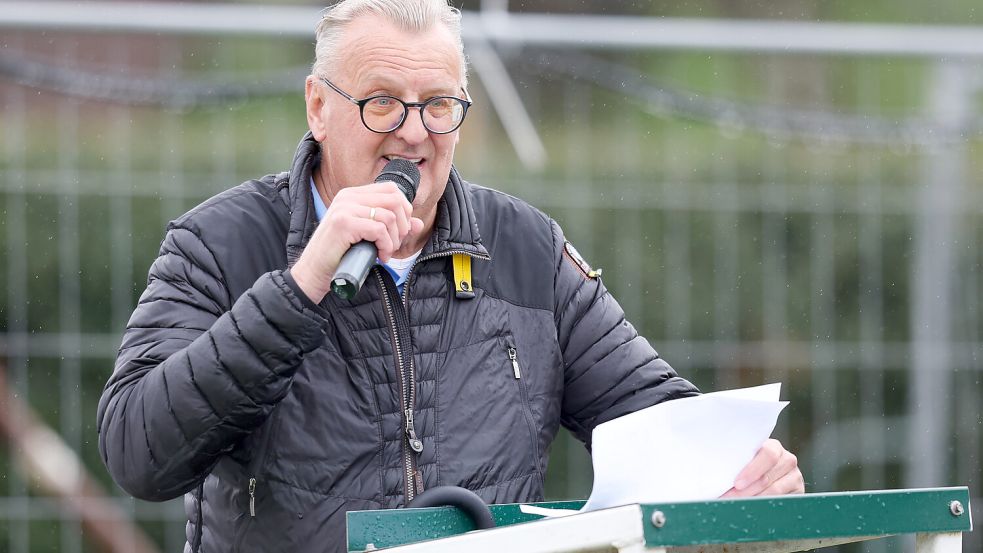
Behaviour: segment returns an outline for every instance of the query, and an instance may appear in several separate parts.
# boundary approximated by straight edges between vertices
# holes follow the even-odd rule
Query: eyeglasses
[[[419,108],[424,127],[432,134],[447,134],[459,129],[472,102],[466,90],[462,89],[467,99],[463,99],[452,96],[436,96],[421,102],[406,102],[393,96],[385,95],[377,95],[362,99],[357,99],[343,91],[324,77],[319,79],[335,91],[359,107],[361,119],[366,128],[375,133],[388,133],[400,128],[405,121],[409,108]]]

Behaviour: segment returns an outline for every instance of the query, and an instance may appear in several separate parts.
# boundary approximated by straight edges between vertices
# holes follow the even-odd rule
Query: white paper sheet
[[[583,511],[587,511],[634,503],[651,503],[715,499],[730,489],[739,473],[750,461],[773,430],[779,414],[789,402],[778,400],[781,383],[717,392],[665,402],[599,425],[593,431],[592,456],[594,471],[593,491]]]
[[[523,504],[519,506],[521,513],[537,515],[552,518],[563,517],[577,514],[582,511],[571,509],[562,509],[538,507],[534,505]]]

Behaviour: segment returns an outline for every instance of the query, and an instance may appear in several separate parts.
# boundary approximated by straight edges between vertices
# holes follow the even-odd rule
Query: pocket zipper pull
[[[250,498],[249,501],[249,505],[250,517],[256,517],[255,506],[255,502],[256,478],[249,478],[248,490]]]
[[[508,355],[513,367],[514,376],[517,380],[521,378],[521,374],[519,365],[517,359],[517,353],[514,347],[508,346]]]

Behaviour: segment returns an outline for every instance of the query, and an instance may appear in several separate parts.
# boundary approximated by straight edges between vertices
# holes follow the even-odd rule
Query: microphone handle
[[[353,245],[343,256],[334,275],[331,286],[332,292],[344,299],[352,299],[358,293],[377,257],[377,249],[374,243],[363,240]]]

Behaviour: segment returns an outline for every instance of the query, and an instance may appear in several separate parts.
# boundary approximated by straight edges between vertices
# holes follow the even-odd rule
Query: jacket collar
[[[311,178],[313,168],[317,166],[320,158],[320,145],[313,137],[312,133],[308,131],[301,140],[296,150],[289,174],[289,180],[287,189],[289,201],[290,219],[286,245],[287,261],[288,267],[292,267],[306,246],[317,224],[309,183]]]
[[[429,243],[424,248],[423,255],[438,255],[442,253],[464,253],[486,259],[491,258],[482,243],[473,204],[472,186],[460,178],[456,169],[452,166],[444,194],[438,203],[434,229]]]
[[[444,194],[438,203],[434,229],[430,241],[425,245],[421,256],[434,256],[459,252],[486,259],[490,257],[486,249],[481,242],[477,221],[473,206],[472,186],[461,178],[452,166]],[[289,176],[288,193],[290,209],[290,221],[286,245],[288,268],[294,264],[307,244],[317,225],[311,192],[310,180],[314,169],[320,161],[320,145],[308,130],[299,144],[294,157]]]

